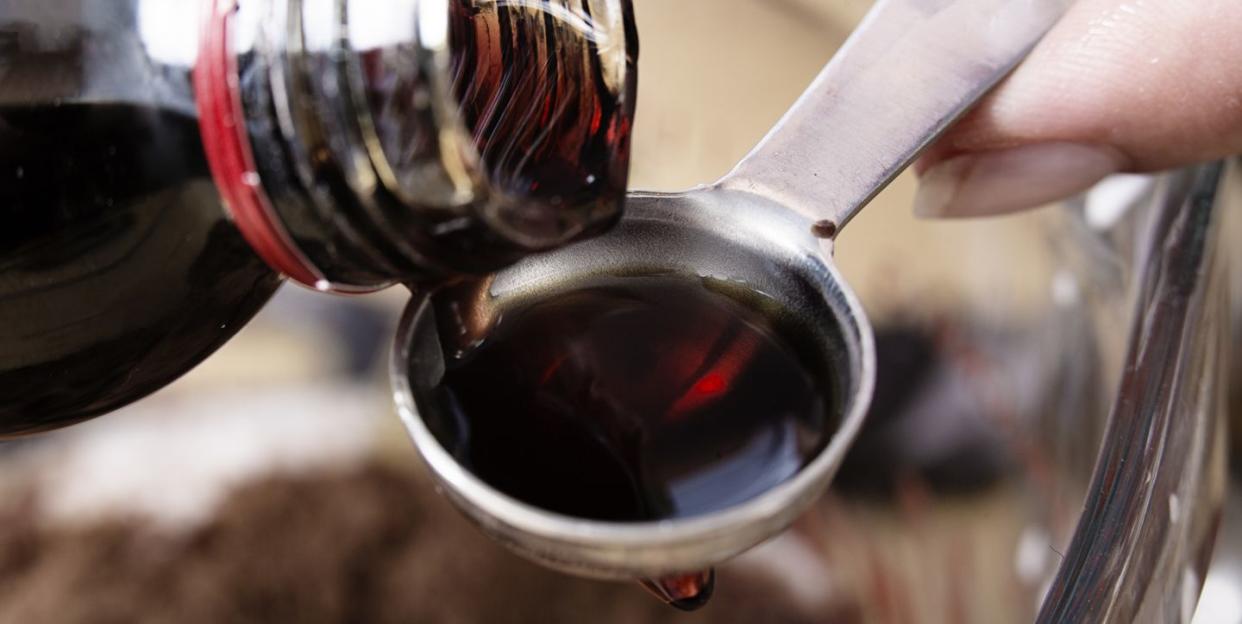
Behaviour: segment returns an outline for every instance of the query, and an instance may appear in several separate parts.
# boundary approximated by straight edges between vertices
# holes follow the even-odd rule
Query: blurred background
[[[700,613],[682,614],[659,604],[635,585],[577,580],[530,565],[482,537],[435,493],[394,414],[385,368],[395,326],[409,295],[399,290],[358,299],[328,298],[288,286],[240,336],[188,377],[132,408],[66,431],[0,447],[0,622],[638,622],[995,623],[1031,621],[1069,542],[1101,436],[1113,379],[1107,365],[1124,337],[1118,309],[1125,296],[1093,282],[1058,210],[966,223],[922,223],[909,215],[914,181],[900,178],[846,230],[837,251],[838,261],[875,323],[881,365],[877,395],[868,428],[832,490],[791,532],[721,568],[714,601]],[[714,180],[730,168],[778,120],[871,4],[862,0],[635,0],[642,41],[641,82],[633,177],[635,189],[675,190]],[[1242,623],[1242,563],[1229,553],[1242,548],[1240,509],[1230,508],[1197,623]]]

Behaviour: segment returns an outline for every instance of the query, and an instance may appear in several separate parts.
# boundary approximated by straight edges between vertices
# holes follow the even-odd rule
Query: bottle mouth
[[[530,254],[604,231],[619,219],[628,176],[629,134],[634,112],[637,43],[630,0],[541,0],[516,4],[481,0],[288,0],[268,3],[207,2],[194,78],[206,154],[222,195],[239,229],[259,254],[278,271],[319,291],[356,292],[464,273],[487,274]]]

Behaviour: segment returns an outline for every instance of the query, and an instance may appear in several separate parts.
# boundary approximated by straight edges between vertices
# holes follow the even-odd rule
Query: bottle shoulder
[[[19,435],[70,424],[125,405],[170,383],[214,352],[259,310],[281,281],[247,246],[225,215],[203,158],[195,121],[183,115],[144,106],[83,104],[60,106],[0,106],[0,435]]]

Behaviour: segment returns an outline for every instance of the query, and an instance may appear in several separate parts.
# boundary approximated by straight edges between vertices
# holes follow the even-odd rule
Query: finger
[[[1077,194],[1112,173],[1154,171],[1242,153],[1242,0],[1080,0],[1010,77],[941,140],[915,166],[922,173],[915,211],[923,216],[970,216],[1002,213],[1031,208]]]

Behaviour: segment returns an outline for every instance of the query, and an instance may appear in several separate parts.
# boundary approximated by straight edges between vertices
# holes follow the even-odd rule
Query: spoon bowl
[[[410,306],[401,326],[392,370],[398,408],[417,446],[444,492],[491,536],[532,559],[575,574],[607,578],[653,577],[706,568],[724,561],[783,531],[826,487],[862,425],[874,381],[874,349],[871,330],[858,303],[822,250],[824,242],[814,237],[795,214],[759,196],[720,188],[677,195],[638,194],[631,197],[623,223],[605,236],[524,261],[494,276],[483,296],[456,302],[464,317],[484,317],[518,299],[555,296],[594,276],[669,273],[739,285],[779,302],[808,344],[798,345],[800,351],[811,355],[811,368],[831,377],[822,381],[840,398],[827,445],[787,481],[751,500],[711,514],[653,522],[604,522],[564,516],[533,507],[498,491],[461,466],[448,450],[457,441],[443,438],[451,429],[434,420],[446,416],[435,407],[434,392],[445,372],[445,358],[437,327],[435,297],[452,296],[460,290],[425,293]]]

